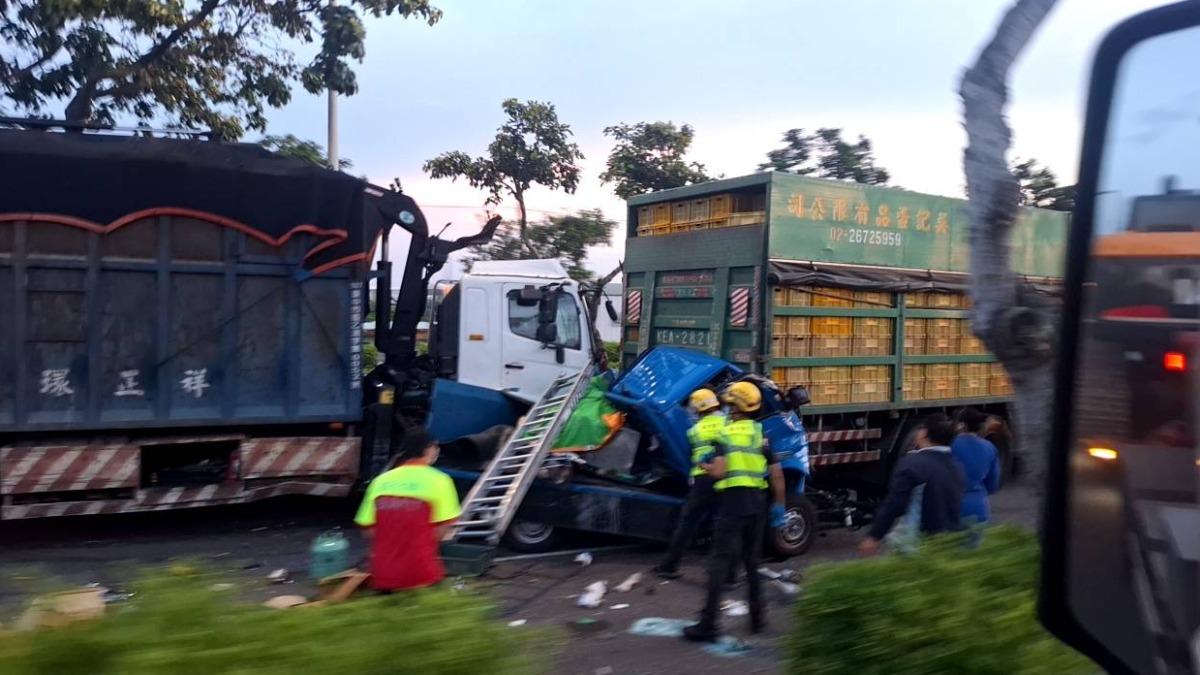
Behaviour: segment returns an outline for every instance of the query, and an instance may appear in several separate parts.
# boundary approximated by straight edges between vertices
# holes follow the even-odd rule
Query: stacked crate
[[[905,365],[903,375],[903,399],[907,401],[916,401],[923,400],[924,394],[925,365]]]
[[[904,321],[904,355],[921,355],[925,353],[926,324],[926,319],[916,318],[906,318]]]
[[[959,381],[959,368],[957,364],[946,364],[938,363],[925,365],[923,388],[923,400],[937,400],[952,399],[958,397]]]
[[[806,367],[779,367],[772,370],[772,379],[779,388],[783,391],[799,386],[810,387],[810,368]]]
[[[833,316],[831,317],[811,317],[808,341],[809,356],[833,358],[846,357],[852,354],[854,338],[854,318]]]
[[[886,402],[891,400],[892,384],[891,367],[884,365],[867,365],[852,367],[851,403],[867,403]]]
[[[960,333],[959,349],[958,353],[966,355],[984,355],[988,353],[987,349],[982,340],[975,336],[971,329],[969,320],[961,320]]]
[[[894,320],[889,318],[871,317],[853,318],[852,351],[852,356],[885,356],[892,354]]]
[[[939,318],[926,319],[925,330],[926,335],[924,355],[952,355],[958,353],[961,331],[960,325],[963,319]]]
[[[959,374],[958,397],[963,398],[970,398],[985,397],[989,395],[991,370],[991,363],[964,363],[959,366]]]
[[[809,368],[811,382],[808,388],[813,405],[830,405],[849,404],[852,400],[853,378],[853,368],[848,366],[826,366]]]
[[[742,195],[724,194],[711,197],[696,198],[643,206],[638,208],[637,236],[656,236],[727,227],[764,224],[766,220],[765,203],[761,195]]]
[[[989,394],[992,396],[1010,396],[1013,392],[1012,386],[1006,371],[1000,363],[991,363],[989,375]]]

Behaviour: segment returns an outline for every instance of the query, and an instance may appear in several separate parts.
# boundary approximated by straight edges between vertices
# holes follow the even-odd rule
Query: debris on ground
[[[261,527],[256,527],[250,530],[252,533],[256,533],[266,531],[270,528],[266,526],[259,526]]]
[[[102,601],[106,604],[113,604],[122,603],[132,599],[134,593],[115,590],[111,589],[101,588],[102,592]]]
[[[625,609],[631,606],[627,603],[619,603],[611,606],[610,607],[611,610],[618,610]]]
[[[210,590],[217,592],[222,592],[232,590],[235,588],[235,585],[231,583],[216,583],[209,586]]]
[[[682,637],[684,628],[696,622],[691,620],[671,619],[656,617],[647,617],[636,620],[627,631],[635,635],[657,637]]]
[[[508,622],[508,627],[519,627],[523,626],[527,623],[527,619],[519,619]]]
[[[786,595],[796,595],[799,591],[799,585],[780,579],[778,579],[770,582],[773,586],[777,588]]]
[[[320,599],[329,604],[344,602],[365,585],[371,577],[370,572],[362,572],[352,569],[322,579],[317,583],[320,590]]]
[[[728,657],[739,656],[751,650],[752,646],[748,643],[732,636],[722,636],[715,642],[704,646],[703,650],[713,655]]]
[[[265,566],[263,562],[255,562],[253,563],[249,563],[243,566],[242,569],[247,571],[261,568]]]
[[[609,627],[608,622],[591,618],[585,618],[570,622],[566,625],[571,631],[577,634],[592,634],[601,632]]]
[[[276,584],[289,583],[291,580],[289,571],[285,568],[280,568],[271,572],[267,577],[270,582]]]
[[[629,592],[641,581],[642,575],[640,572],[635,572],[615,587],[615,590],[621,592]]]
[[[605,581],[597,581],[590,584],[585,588],[585,592],[581,595],[577,601],[577,606],[588,608],[596,608],[601,604],[607,589],[607,585]]]
[[[745,616],[749,614],[749,609],[748,605],[745,601],[728,599],[721,604],[721,609],[724,614],[732,617],[741,616]]]
[[[35,598],[28,609],[16,622],[15,629],[21,631],[42,628],[56,628],[80,621],[99,618],[105,614],[105,604],[103,599],[104,589],[96,587],[72,590]]]
[[[307,604],[308,600],[304,596],[296,595],[281,595],[272,597],[264,602],[262,606],[274,609],[286,609]]]
[[[791,568],[787,568],[777,571],[772,570],[766,567],[760,567],[758,570],[760,577],[774,581],[779,581],[792,582],[797,580],[800,576],[799,572]]]
[[[587,566],[593,563],[593,555],[589,552],[582,552],[577,555],[573,558],[573,562],[582,566]]]

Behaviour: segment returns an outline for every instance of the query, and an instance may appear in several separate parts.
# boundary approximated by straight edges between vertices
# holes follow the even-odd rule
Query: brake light
[[[1155,305],[1140,305],[1138,306],[1131,306],[1112,308],[1103,311],[1099,314],[1102,319],[1164,319],[1171,318],[1166,307]]]
[[[1182,372],[1186,370],[1186,355],[1180,352],[1165,352],[1163,359],[1163,365],[1165,370],[1171,372]]]
[[[1100,447],[1089,447],[1087,451],[1089,455],[1095,458],[1107,461],[1112,461],[1118,459],[1118,453],[1115,449]]]

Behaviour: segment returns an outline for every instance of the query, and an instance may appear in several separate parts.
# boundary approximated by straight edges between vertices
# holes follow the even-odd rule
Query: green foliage
[[[622,345],[618,342],[604,342],[604,348],[610,368],[619,368],[621,363],[622,353]]]
[[[520,102],[513,97],[502,102],[502,108],[508,119],[498,130],[485,155],[473,158],[462,151],[446,152],[424,163],[423,170],[434,178],[464,178],[470,186],[488,191],[487,204],[499,204],[507,193],[517,201],[519,209],[519,234],[524,238],[527,226],[525,194],[534,184],[572,194],[579,184],[580,172],[575,160],[584,159],[577,145],[569,140],[572,135],[570,126],[559,121],[553,104],[535,101]]]
[[[499,228],[491,241],[483,245],[470,247],[463,261],[468,270],[473,263],[480,260],[519,260],[549,258],[560,260],[572,278],[581,281],[592,278],[592,272],[584,267],[588,247],[609,243],[616,222],[605,217],[599,209],[591,210],[582,210],[573,215],[550,216],[541,222],[528,225],[523,242],[518,227],[506,222]]]
[[[361,358],[363,373],[364,376],[370,373],[379,364],[379,352],[373,340],[364,339]]]
[[[270,675],[355,673],[361,675],[403,673],[474,675],[481,673],[527,673],[543,667],[532,659],[539,633],[512,630],[492,620],[489,607],[478,598],[445,590],[432,590],[362,599],[338,605],[275,610],[233,602],[228,593],[208,589],[211,579],[194,574],[178,576],[164,575],[144,579],[130,604],[112,607],[110,615],[98,621],[79,623],[63,628],[0,635],[0,663],[4,672],[19,675],[155,675],[162,673],[189,675],[247,674]]]
[[[1011,171],[1018,181],[1020,189],[1020,203],[1024,206],[1031,206],[1062,211],[1070,211],[1074,209],[1076,185],[1060,186],[1054,173],[1047,167],[1039,167],[1034,159],[1016,161],[1012,164]]]
[[[625,200],[637,194],[674,188],[710,180],[702,164],[685,161],[684,157],[694,138],[693,128],[687,124],[677,127],[673,122],[623,124],[607,127],[603,132],[617,141],[608,158],[605,172],[600,177],[603,183],[615,183],[614,193]]]
[[[259,140],[259,145],[280,155],[304,161],[310,164],[324,168],[331,168],[328,161],[328,156],[323,146],[313,141],[301,139],[292,134],[280,135],[268,135]],[[352,168],[353,164],[351,160],[342,158],[338,161],[339,169],[344,170]]]
[[[759,165],[759,170],[774,170],[874,185],[885,185],[891,177],[886,169],[876,166],[871,143],[865,136],[860,135],[855,143],[843,140],[841,128],[822,128],[811,134],[806,134],[802,128],[788,130],[783,136],[784,147],[768,152],[768,161]]]
[[[957,536],[926,541],[923,550],[914,556],[892,555],[850,563],[821,565],[811,568],[804,596],[797,604],[798,621],[789,640],[789,672],[864,675],[902,673],[965,673],[1007,675],[1013,673],[1091,673],[1097,670],[1090,662],[1046,633],[1034,617],[1038,553],[1035,536],[1011,527],[989,528],[979,550],[967,551]]]
[[[246,129],[265,130],[265,108],[285,106],[297,81],[312,94],[328,89],[349,96],[357,91],[357,82],[348,60],[363,60],[365,31],[361,15],[419,17],[433,25],[443,14],[426,0],[350,0],[333,7],[323,0],[135,0],[103,2],[71,0],[8,0],[0,3],[0,90],[19,112],[36,115],[57,114],[60,108],[67,120],[112,123],[127,115],[143,122],[161,122],[191,128],[206,128],[227,139],[239,139]],[[290,41],[320,42],[320,49],[311,62],[302,67],[284,44]]]

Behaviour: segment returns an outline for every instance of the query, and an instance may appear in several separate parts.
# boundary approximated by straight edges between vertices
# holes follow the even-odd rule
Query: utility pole
[[[337,127],[337,93],[330,88],[327,93],[327,144],[328,162],[331,169],[335,170],[339,170],[339,157]],[[336,6],[336,0],[329,0],[329,6],[332,7]]]

